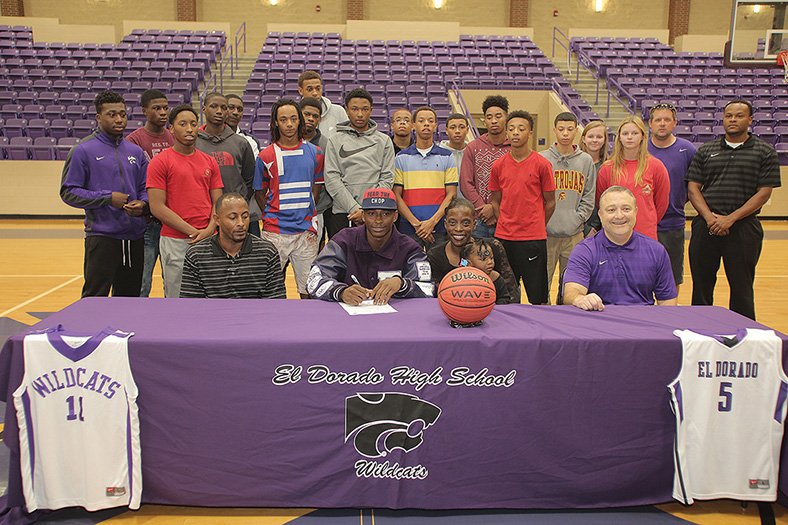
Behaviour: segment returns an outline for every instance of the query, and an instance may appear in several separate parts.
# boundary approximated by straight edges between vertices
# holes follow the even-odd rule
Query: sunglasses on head
[[[669,103],[659,103],[651,108],[650,111],[650,115],[653,115],[654,112],[658,110],[662,110],[666,109],[671,111],[675,115],[676,111],[676,107],[673,104]]]

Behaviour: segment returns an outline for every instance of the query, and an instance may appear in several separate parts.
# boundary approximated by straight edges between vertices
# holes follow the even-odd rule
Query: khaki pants
[[[559,276],[562,276],[567,266],[569,256],[576,245],[584,239],[582,231],[570,237],[547,237],[547,261],[548,291],[551,287],[557,263],[559,267]],[[559,290],[559,297],[562,296],[561,290]]]
[[[262,234],[264,239],[268,240],[274,244],[279,254],[282,268],[286,268],[288,260],[292,265],[299,294],[307,294],[306,282],[312,265],[318,253],[318,238],[316,234],[308,231],[297,234],[278,234],[263,230]]]

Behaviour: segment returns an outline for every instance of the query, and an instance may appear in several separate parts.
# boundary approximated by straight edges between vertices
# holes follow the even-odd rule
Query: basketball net
[[[777,64],[783,66],[784,70],[784,81],[788,84],[788,50],[782,50],[777,56]]]

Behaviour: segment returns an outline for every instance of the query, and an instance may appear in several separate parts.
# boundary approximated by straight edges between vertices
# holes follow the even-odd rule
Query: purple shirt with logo
[[[656,147],[650,139],[648,143],[648,152],[661,161],[665,166],[669,174],[670,186],[669,206],[663,217],[658,224],[658,231],[683,230],[685,225],[685,215],[684,208],[688,198],[685,176],[697,148],[690,142],[681,138],[677,138],[672,145],[665,148]]]
[[[586,287],[589,293],[597,293],[605,304],[626,305],[654,305],[654,296],[658,300],[667,300],[677,297],[677,292],[668,255],[664,247],[658,242],[635,231],[628,242],[620,246],[610,241],[602,231],[593,237],[585,239],[575,247],[570,256],[564,277],[564,283],[573,282]]]

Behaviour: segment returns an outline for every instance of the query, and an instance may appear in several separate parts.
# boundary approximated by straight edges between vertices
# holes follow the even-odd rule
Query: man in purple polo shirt
[[[371,188],[364,192],[361,205],[363,225],[343,229],[332,237],[314,261],[307,283],[307,289],[312,297],[329,301],[340,301],[353,305],[358,305],[368,299],[377,304],[387,304],[390,298],[423,297],[432,297],[431,269],[425,254],[417,242],[397,230],[394,225],[398,215],[396,197],[391,189]]]
[[[605,304],[628,305],[653,305],[655,297],[658,306],[671,306],[677,304],[677,294],[669,257],[665,249],[660,243],[634,231],[637,209],[635,198],[631,191],[621,186],[611,186],[600,196],[599,215],[602,225],[602,232],[579,243],[570,255],[564,278],[564,304],[570,304],[584,310],[604,310]]]
[[[685,177],[696,151],[696,147],[690,142],[672,134],[677,123],[675,106],[668,103],[661,103],[651,108],[649,123],[651,135],[648,145],[648,152],[661,161],[668,170],[670,181],[670,199],[668,209],[658,224],[658,240],[666,249],[670,258],[674,278],[677,288],[683,283],[685,234],[684,233],[686,219],[684,209],[688,199],[687,184]]]

